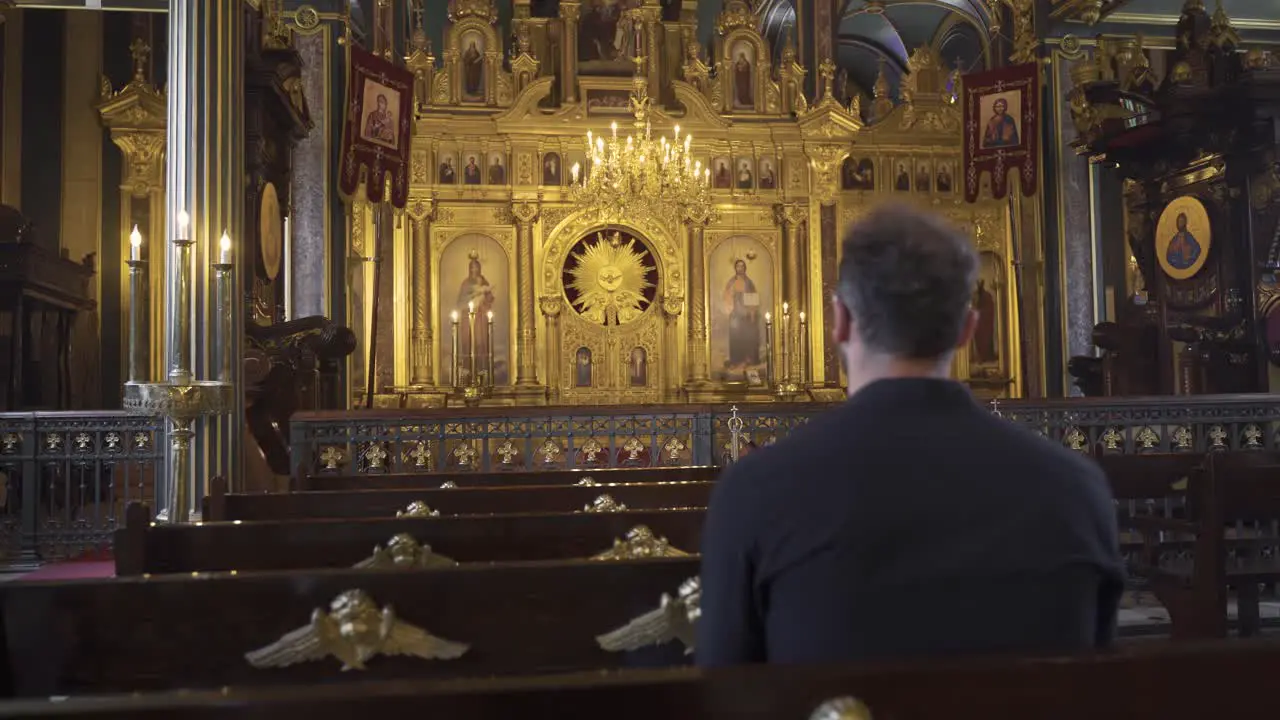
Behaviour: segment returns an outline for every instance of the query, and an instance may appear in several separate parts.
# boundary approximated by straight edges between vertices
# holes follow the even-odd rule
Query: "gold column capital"
[[[669,295],[663,295],[662,302],[662,310],[668,320],[674,320],[681,314],[684,308],[684,298],[679,295]]]
[[[540,217],[540,204],[536,201],[514,201],[511,206],[511,215],[515,223],[522,226],[527,226],[535,222]]]
[[[421,223],[429,221],[434,218],[436,207],[436,199],[434,194],[429,196],[421,196],[411,197],[405,211],[415,223]]]
[[[774,222],[788,231],[800,223],[807,219],[808,213],[807,208],[795,203],[780,203],[773,206]]]
[[[839,171],[844,160],[849,154],[849,144],[805,143],[805,153],[809,160],[812,172],[811,179],[811,192],[820,205],[827,206],[835,204],[839,182]]]
[[[562,298],[556,295],[544,295],[539,298],[539,303],[540,309],[544,316],[550,318],[554,318],[559,316],[563,308],[563,302]]]

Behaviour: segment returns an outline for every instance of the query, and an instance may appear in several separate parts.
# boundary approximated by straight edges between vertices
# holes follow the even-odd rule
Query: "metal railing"
[[[163,468],[163,420],[113,411],[72,411],[66,412],[0,413],[0,568],[12,570],[28,568],[43,562],[93,555],[110,549],[113,531],[122,523],[127,502],[142,501],[154,506],[155,488],[160,485]]]
[[[421,410],[328,411],[297,414],[291,421],[292,464],[301,474],[333,474],[523,471],[621,467],[729,464],[734,456],[774,442],[832,406],[812,403],[739,405],[736,416],[742,422],[737,449],[728,423],[734,415],[729,406],[666,405],[617,408],[552,407]],[[1062,445],[1081,452],[1134,453],[1280,449],[1280,395],[1258,395],[993,401],[990,411]]]

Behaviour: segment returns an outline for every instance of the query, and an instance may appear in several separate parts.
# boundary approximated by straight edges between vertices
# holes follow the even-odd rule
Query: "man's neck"
[[[861,358],[858,363],[846,362],[846,371],[848,383],[847,393],[850,398],[861,389],[877,381],[895,379],[949,379],[950,375],[951,356],[949,354],[941,358],[922,360],[878,355]]]

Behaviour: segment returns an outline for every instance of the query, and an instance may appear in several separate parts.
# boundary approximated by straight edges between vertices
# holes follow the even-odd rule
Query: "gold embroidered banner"
[[[351,46],[346,107],[340,162],[339,189],[344,198],[350,199],[356,194],[363,176],[365,180],[365,196],[370,203],[383,202],[387,174],[391,176],[390,204],[403,210],[408,200],[411,131],[413,116],[413,73],[358,47]]]
[[[964,152],[964,186],[966,202],[977,201],[982,173],[990,172],[992,195],[998,199],[1007,195],[1009,170],[1016,170],[1024,196],[1035,193],[1038,179],[1038,157],[1040,96],[1038,64],[1032,63],[966,75],[963,78],[963,112],[965,133]]]

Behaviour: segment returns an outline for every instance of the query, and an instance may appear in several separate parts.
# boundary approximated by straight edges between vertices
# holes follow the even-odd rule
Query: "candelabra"
[[[779,399],[790,399],[801,392],[802,386],[793,379],[793,367],[796,363],[796,345],[800,347],[800,366],[798,374],[802,383],[804,374],[803,361],[803,340],[807,326],[804,312],[799,313],[799,343],[791,335],[791,315],[789,303],[784,302],[782,306],[781,321],[781,378],[775,378],[773,363],[775,344],[774,322],[771,313],[765,313],[766,363],[766,374],[768,382]]]
[[[455,392],[459,394],[467,405],[478,405],[481,399],[492,394],[495,367],[494,356],[494,313],[487,310],[485,327],[486,349],[482,359],[483,369],[478,368],[476,348],[476,311],[474,302],[469,302],[467,313],[468,340],[467,344],[465,385],[463,381],[459,314],[456,310],[451,314],[452,332],[452,379]]]
[[[230,381],[232,364],[231,271],[230,237],[224,232],[215,269],[217,329],[216,354],[218,378],[212,381],[195,379],[191,361],[191,349],[195,339],[191,322],[195,273],[191,260],[194,241],[189,234],[189,217],[184,211],[179,215],[169,269],[169,300],[174,306],[168,340],[169,368],[166,382],[148,382],[132,379],[125,386],[124,408],[131,412],[164,416],[168,420],[169,440],[166,466],[164,507],[156,516],[160,522],[186,523],[192,520],[196,482],[195,471],[191,463],[190,448],[197,418],[220,415],[229,411],[234,401],[233,387]],[[137,346],[144,341],[135,322],[131,318],[130,357],[134,358],[141,352]],[[136,255],[131,251],[131,280]],[[135,246],[142,245],[140,235]]]

